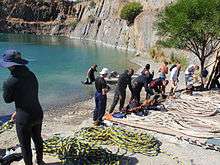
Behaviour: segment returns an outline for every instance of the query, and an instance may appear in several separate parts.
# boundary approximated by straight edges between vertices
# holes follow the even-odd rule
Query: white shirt
[[[175,67],[171,70],[170,79],[172,81],[177,81],[178,77],[178,71],[177,67]]]

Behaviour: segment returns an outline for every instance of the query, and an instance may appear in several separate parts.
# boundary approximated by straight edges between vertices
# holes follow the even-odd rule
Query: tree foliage
[[[175,3],[173,3],[165,8],[165,10],[160,13],[158,19],[156,26],[159,34],[162,36],[161,44],[167,47],[172,47],[182,49],[186,49],[194,53],[199,59],[201,63],[201,69],[204,69],[204,64],[206,59],[212,54],[219,50],[220,44],[220,0],[179,0]]]
[[[142,3],[135,2],[131,2],[127,4],[122,8],[120,16],[121,18],[126,20],[130,23],[129,24],[133,23],[135,18],[142,12],[143,8],[144,7],[140,4]]]

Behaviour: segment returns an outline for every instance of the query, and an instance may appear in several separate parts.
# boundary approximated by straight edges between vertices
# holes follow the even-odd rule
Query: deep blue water
[[[27,35],[5,34],[0,34],[0,54],[2,54],[5,49],[10,48],[19,50],[23,55],[23,56],[31,61],[28,67],[35,73],[39,80],[40,87],[39,94],[40,101],[44,109],[46,109],[50,106],[62,105],[80,101],[92,96],[94,91],[94,86],[85,86],[80,83],[85,77],[88,68],[94,63],[98,64],[98,70],[100,71],[102,67],[106,67],[112,70],[122,71],[131,64],[127,61],[131,56],[123,51],[119,51],[115,49],[98,46],[94,43],[76,40],[60,37]],[[0,96],[0,114],[5,114],[14,111],[14,104],[5,104],[2,97]],[[0,85],[1,87],[4,80],[8,77],[9,73],[8,69],[0,69]],[[2,87],[0,89],[0,95],[2,96]]]

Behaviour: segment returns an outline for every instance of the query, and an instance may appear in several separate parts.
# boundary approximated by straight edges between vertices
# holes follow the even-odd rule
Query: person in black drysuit
[[[97,77],[95,81],[96,92],[95,95],[95,105],[96,105],[93,116],[94,125],[97,126],[101,125],[102,123],[102,119],[105,113],[106,109],[107,97],[107,93],[110,89],[110,88],[107,84],[104,78],[106,78],[108,74],[108,69],[104,67],[100,73],[100,77]]]
[[[152,81],[153,77],[153,74],[150,73],[149,70],[144,71],[146,72],[141,72],[143,73],[132,81],[132,92],[133,90],[132,99],[131,97],[132,101],[134,98],[139,104],[140,102],[140,94],[143,87],[144,87],[146,92],[147,92],[148,88],[148,84]]]
[[[124,106],[126,95],[126,90],[127,86],[128,86],[132,94],[131,78],[134,73],[134,70],[132,69],[128,69],[130,70],[125,70],[124,73],[122,73],[119,77],[116,89],[115,88],[115,92],[113,102],[110,108],[109,113],[113,113],[114,109],[120,99],[120,101],[119,111],[121,111],[121,110]]]
[[[85,82],[83,83],[86,84],[92,84],[95,80],[95,72],[97,72],[96,67],[97,69],[97,65],[95,64],[91,66],[87,73],[87,78]]]
[[[41,136],[41,132],[43,116],[43,112],[40,104],[38,98],[38,81],[33,72],[31,72],[25,65],[29,62],[21,58],[21,54],[15,50],[8,50],[3,54],[3,58],[0,61],[0,66],[4,68],[8,68],[11,72],[11,76],[4,82],[3,87],[3,97],[6,103],[10,103],[15,102],[16,112],[12,115],[12,119],[15,120],[17,134],[20,145],[22,151],[22,155],[24,159],[25,165],[32,165],[32,158],[31,141],[31,137],[35,145],[36,152],[36,156],[37,164],[40,165],[45,164],[43,161],[43,141]]]

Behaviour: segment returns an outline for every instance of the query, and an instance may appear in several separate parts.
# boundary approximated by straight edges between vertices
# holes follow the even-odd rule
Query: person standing
[[[164,62],[160,67],[159,69],[160,75],[159,77],[162,79],[166,79],[166,75],[168,74],[168,69],[169,71],[168,66],[168,62],[164,61]]]
[[[128,86],[131,92],[131,94],[133,93],[132,90],[131,82],[131,78],[134,73],[134,70],[132,69],[128,69],[130,70],[125,70],[124,73],[122,73],[119,77],[116,89],[115,88],[115,92],[113,102],[110,108],[109,113],[113,113],[114,109],[120,99],[120,103],[119,110],[120,112],[121,110],[124,106],[126,95],[126,90],[127,86]]]
[[[94,125],[97,126],[101,125],[103,116],[104,116],[106,110],[107,98],[107,94],[110,89],[106,82],[104,78],[106,78],[109,72],[107,68],[103,68],[101,72],[100,73],[100,77],[97,77],[95,81],[96,92],[95,95],[95,108],[93,116]]]
[[[199,66],[197,65],[191,64],[193,65],[189,65],[185,71],[185,75],[186,89],[189,94],[192,94],[193,88],[193,77],[195,73],[195,71],[199,70]]]
[[[95,64],[93,65],[89,68],[89,69],[87,73],[87,78],[85,82],[83,83],[86,84],[92,84],[95,80],[95,72],[97,72],[96,67],[97,69],[97,65]]]
[[[172,96],[175,94],[175,90],[177,89],[177,84],[179,80],[178,79],[181,67],[181,66],[182,65],[178,64],[173,68],[172,68],[170,76],[171,87],[169,95]]]
[[[15,104],[16,112],[12,115],[12,119],[15,120],[17,136],[20,144],[23,157],[25,165],[32,165],[32,158],[31,141],[31,137],[35,145],[36,151],[36,156],[37,164],[40,165],[46,164],[43,161],[43,141],[41,135],[42,122],[43,118],[43,113],[38,97],[38,81],[34,73],[29,70],[25,65],[29,62],[26,60],[21,58],[21,53],[15,50],[8,50],[4,52],[4,53],[0,62],[0,67],[7,68],[11,71],[11,76],[4,82],[3,87],[3,97],[6,103],[10,103],[14,102]]]

